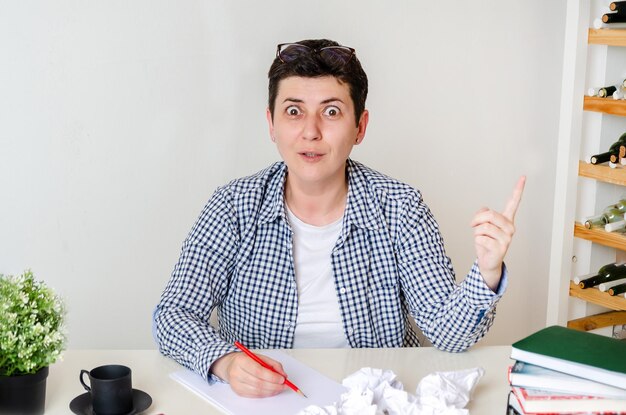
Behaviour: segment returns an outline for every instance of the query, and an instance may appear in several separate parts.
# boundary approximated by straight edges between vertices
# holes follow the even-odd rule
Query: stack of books
[[[516,361],[509,369],[509,380],[511,388],[508,399],[507,415],[542,414],[626,414],[626,341],[558,326],[549,326],[517,342],[512,345],[511,358]]]

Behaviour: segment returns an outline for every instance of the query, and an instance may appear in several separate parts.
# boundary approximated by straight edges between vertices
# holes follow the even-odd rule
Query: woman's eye
[[[324,111],[324,114],[327,116],[334,117],[338,116],[340,113],[340,109],[334,106],[329,106],[331,107],[327,107]]]
[[[294,106],[290,106],[286,109],[286,113],[290,116],[295,116],[300,115],[300,111],[298,107]]]

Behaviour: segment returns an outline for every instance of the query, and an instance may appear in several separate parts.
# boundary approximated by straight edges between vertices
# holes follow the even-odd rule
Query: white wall
[[[374,1],[354,0],[341,2],[245,1],[0,1],[0,273],[11,274],[30,268],[65,296],[69,310],[70,348],[151,348],[150,315],[176,261],[182,241],[215,187],[233,178],[254,172],[279,158],[268,136],[265,118],[267,74],[277,43],[325,36],[355,48],[369,76],[371,122],[365,142],[352,154],[354,158],[420,188],[440,223],[449,254],[461,278],[474,259],[470,218],[483,204],[502,209],[519,174],[528,174],[527,188],[517,220],[518,232],[507,259],[510,275],[509,291],[499,305],[497,321],[483,344],[507,344],[540,327],[545,321],[546,297],[560,89],[565,1]]]

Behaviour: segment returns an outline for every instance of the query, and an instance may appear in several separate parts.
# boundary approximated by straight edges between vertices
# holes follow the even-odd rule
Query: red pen
[[[243,352],[255,361],[261,365],[265,368],[279,374],[276,370],[244,346],[244,345],[237,341],[235,341],[234,345]],[[284,384],[286,385],[296,392],[300,394],[306,398],[308,398],[300,389],[286,378],[285,377]]]

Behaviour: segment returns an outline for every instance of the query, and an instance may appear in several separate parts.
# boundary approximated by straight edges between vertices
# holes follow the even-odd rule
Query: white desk
[[[479,366],[485,368],[485,374],[478,384],[472,401],[468,407],[473,415],[502,415],[505,411],[508,392],[507,367],[513,362],[509,359],[510,346],[475,347],[461,354],[446,353],[431,347],[390,349],[296,349],[285,352],[322,373],[340,382],[346,376],[365,366],[394,370],[408,392],[413,393],[420,379],[431,372],[466,369]],[[177,363],[160,355],[156,350],[71,350],[65,352],[63,361],[51,366],[48,381],[45,415],[70,415],[69,402],[84,391],[78,379],[81,368],[88,370],[101,365],[116,363],[130,366],[133,372],[133,387],[149,393],[153,400],[151,407],[142,414],[149,415],[219,414],[220,412],[211,405],[168,377],[169,373],[181,368]]]

